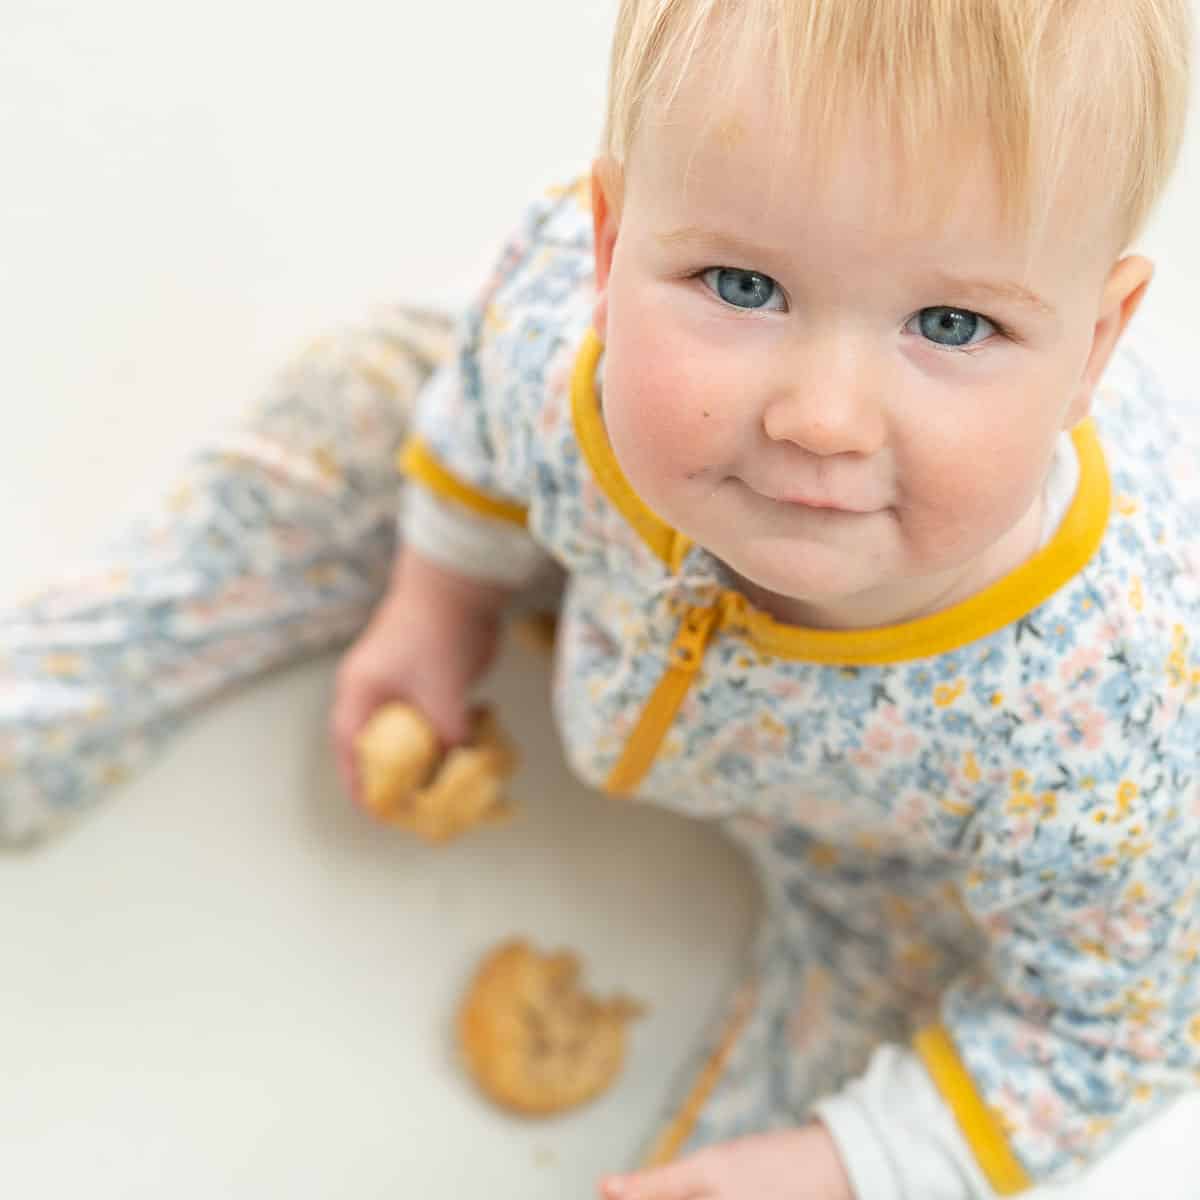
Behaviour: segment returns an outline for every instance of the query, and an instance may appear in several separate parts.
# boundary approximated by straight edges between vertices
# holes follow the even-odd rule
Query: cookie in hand
[[[356,743],[365,806],[384,822],[412,831],[433,844],[442,844],[477,826],[505,821],[516,809],[505,797],[505,783],[519,764],[515,748],[501,730],[490,708],[479,708],[473,716],[470,742],[442,755],[437,734],[423,714],[411,705],[398,703],[381,706],[359,734]]]

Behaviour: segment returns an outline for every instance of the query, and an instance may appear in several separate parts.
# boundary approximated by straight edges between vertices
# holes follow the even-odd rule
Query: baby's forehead
[[[898,137],[893,122],[877,119],[871,112],[844,113],[833,136],[811,136],[802,114],[769,102],[762,95],[728,94],[701,105],[682,91],[669,111],[649,116],[629,157],[628,182],[635,193],[640,181],[656,176],[656,202],[687,223],[702,224],[702,217],[762,231],[828,218],[867,237],[888,235],[900,242],[954,243],[984,237],[1006,246],[1009,255],[1029,260],[1064,241],[1106,243],[1116,215],[1111,196],[1092,184],[1088,153],[1081,147],[1051,168],[1032,171],[1024,183],[1006,176],[1003,157],[984,135],[964,136],[951,148],[931,139]]]

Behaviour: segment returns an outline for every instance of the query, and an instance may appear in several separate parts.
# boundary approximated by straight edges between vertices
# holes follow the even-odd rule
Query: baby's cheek
[[[647,499],[711,466],[717,460],[727,421],[711,393],[711,385],[685,355],[673,355],[660,345],[657,353],[624,360],[629,366],[612,364],[615,369],[606,380],[605,414],[614,451],[632,483]]]
[[[993,453],[964,454],[947,448],[946,453],[928,456],[918,474],[910,479],[900,510],[904,532],[911,551],[920,566],[936,569],[979,554],[1002,537],[1023,517],[1038,494],[1039,477],[1028,449],[1010,453],[1002,435],[991,442]]]

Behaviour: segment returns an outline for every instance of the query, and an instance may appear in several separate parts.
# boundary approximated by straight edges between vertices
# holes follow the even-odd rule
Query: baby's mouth
[[[796,488],[776,490],[759,488],[743,480],[745,486],[762,498],[780,505],[804,509],[851,515],[867,515],[878,510],[879,506],[863,504],[859,501]]]

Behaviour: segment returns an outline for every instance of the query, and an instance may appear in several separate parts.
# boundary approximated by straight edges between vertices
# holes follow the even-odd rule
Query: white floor
[[[279,676],[206,713],[157,765],[71,834],[34,855],[0,858],[0,1194],[27,1200],[149,1200],[166,1192],[177,1200],[488,1195],[583,1200],[599,1172],[627,1165],[730,972],[753,921],[755,898],[743,865],[707,830],[591,795],[570,782],[548,734],[543,667],[511,652],[493,684],[527,753],[522,820],[437,854],[366,825],[338,796],[323,738],[332,659]],[[386,299],[456,303],[532,187],[586,162],[598,131],[611,0],[470,2],[219,0],[188,7],[137,0],[6,0],[0,7],[0,320],[6,352],[0,407],[0,596],[12,596],[81,552],[204,431],[230,420],[283,355],[306,337]],[[584,951],[598,986],[625,989],[651,1004],[620,1085],[583,1114],[533,1125],[500,1116],[478,1101],[454,1063],[448,1022],[476,956],[515,931]],[[1195,129],[1182,170],[1146,243],[1161,271],[1137,328],[1183,385],[1196,367],[1194,288],[1200,281],[1200,140]],[[1137,1139],[1097,1180],[1093,1195],[1197,1196],[1197,1162],[1147,1175],[1146,1161],[1178,1164],[1195,1105]]]

